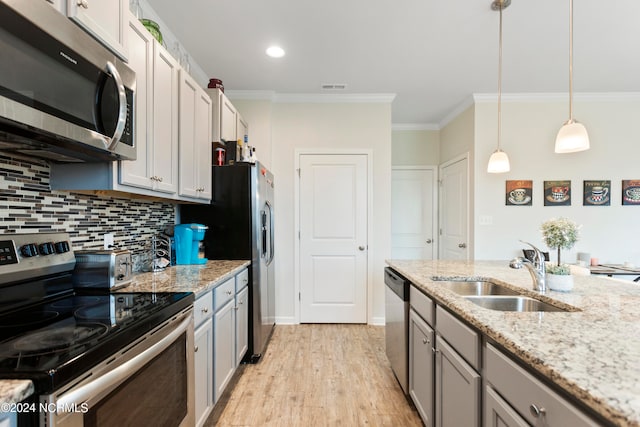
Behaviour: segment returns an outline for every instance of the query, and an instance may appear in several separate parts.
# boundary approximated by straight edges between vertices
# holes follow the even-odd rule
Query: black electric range
[[[84,372],[191,305],[194,300],[193,293],[115,293],[74,290],[71,279],[75,260],[68,235],[64,233],[0,236],[0,379],[22,378],[33,380],[36,395],[46,394],[75,379]]]

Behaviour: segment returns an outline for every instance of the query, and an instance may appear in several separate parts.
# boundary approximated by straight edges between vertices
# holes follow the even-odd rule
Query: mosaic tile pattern
[[[50,170],[46,161],[0,153],[0,234],[14,233],[63,231],[69,233],[74,250],[89,249],[102,249],[104,233],[113,233],[116,247],[131,250],[135,257],[146,251],[145,246],[152,236],[160,232],[166,227],[175,224],[175,205],[141,199],[133,199],[50,190],[49,185]]]

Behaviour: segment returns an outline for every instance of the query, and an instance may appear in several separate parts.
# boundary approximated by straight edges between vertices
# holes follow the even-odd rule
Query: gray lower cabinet
[[[480,417],[481,387],[481,377],[442,337],[436,336],[436,376],[435,380],[436,426],[441,427],[455,426],[460,427],[479,427],[481,422]]]
[[[571,403],[537,379],[514,362],[510,357],[503,353],[491,344],[487,344],[485,348],[485,368],[484,372],[487,388],[501,397],[500,402],[504,409],[509,408],[522,418],[504,416],[497,425],[504,426],[520,426],[522,421],[534,426],[557,427],[580,427],[585,426],[594,427],[600,425]],[[495,406],[495,402],[485,398],[485,412],[491,412]],[[486,418],[487,425],[494,425],[490,418]],[[486,417],[492,415],[487,413]]]
[[[420,315],[412,308],[409,315],[409,394],[415,405],[426,427],[433,427],[434,415],[434,356],[435,335],[434,331]]]
[[[207,418],[213,407],[213,324],[212,315],[213,311],[212,302],[212,292],[208,292],[198,297],[194,304],[194,359],[195,381],[195,414],[196,426],[202,426]]]
[[[484,427],[529,427],[528,423],[490,386],[485,387],[484,402]]]
[[[214,368],[214,404],[218,401],[232,378],[248,349],[248,325],[249,303],[248,294],[249,290],[248,283],[248,270],[245,269],[232,278],[227,280],[213,290],[214,298],[214,317],[213,321],[214,331],[214,360],[213,364]]]

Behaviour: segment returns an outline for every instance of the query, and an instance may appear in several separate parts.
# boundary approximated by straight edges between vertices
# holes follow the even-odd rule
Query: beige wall
[[[232,101],[250,124],[250,142],[256,142],[258,154],[262,150],[259,145],[264,137],[257,135],[256,122],[263,131],[270,130],[271,153],[270,168],[274,174],[275,185],[276,279],[276,314],[278,323],[294,323],[298,321],[296,313],[297,295],[295,271],[295,244],[297,236],[295,212],[295,184],[297,177],[295,169],[295,153],[296,149],[368,150],[372,154],[373,176],[371,237],[369,243],[371,264],[368,294],[370,303],[369,323],[384,323],[384,289],[383,276],[384,260],[390,256],[390,185],[391,163],[391,107],[389,103],[273,103],[265,101]]]
[[[438,165],[439,159],[440,146],[439,148],[440,134],[438,130],[392,130],[392,158],[391,162],[393,166],[409,166]]]
[[[249,133],[248,144],[256,148],[256,155],[259,161],[264,164],[267,168],[271,169],[272,165],[272,143],[271,139],[272,113],[273,105],[271,101],[263,100],[252,101],[235,99],[231,98],[232,103],[240,113],[243,118],[249,123]]]
[[[475,106],[472,105],[444,126],[440,131],[440,164],[444,163],[457,157],[467,152],[472,153],[474,145],[475,133],[474,124],[475,126]]]
[[[563,252],[563,261],[574,262],[577,252],[588,252],[603,262],[632,262],[640,266],[640,229],[638,225],[640,206],[621,206],[621,179],[640,179],[640,168],[637,163],[640,158],[640,129],[636,124],[640,115],[640,99],[628,96],[611,98],[576,99],[574,103],[574,116],[586,126],[590,136],[591,150],[570,154],[554,154],[554,147],[557,131],[568,116],[567,100],[504,102],[502,107],[503,137],[502,147],[508,153],[511,163],[511,173],[491,175],[485,172],[490,153],[495,149],[497,130],[496,102],[476,103],[476,167],[475,186],[476,200],[474,218],[476,229],[475,237],[476,259],[507,259],[519,253],[522,246],[518,239],[528,240],[544,249],[539,229],[542,222],[554,217],[567,217],[582,225],[581,237],[573,250]],[[572,206],[543,206],[543,180],[572,180]],[[533,206],[505,206],[505,180],[533,179]],[[611,206],[583,206],[583,180],[611,180]],[[492,225],[479,225],[480,216],[491,219]]]

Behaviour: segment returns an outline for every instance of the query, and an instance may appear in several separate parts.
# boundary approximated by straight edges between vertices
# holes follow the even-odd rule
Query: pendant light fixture
[[[487,169],[487,173],[502,173],[510,171],[510,163],[507,154],[501,150],[501,136],[502,132],[501,125],[501,108],[502,64],[502,42],[503,38],[502,21],[502,10],[510,5],[511,0],[494,0],[491,6],[492,10],[498,10],[500,15],[499,26],[499,54],[498,77],[498,129],[497,148],[490,157]]]
[[[569,0],[570,8],[570,18],[569,31],[570,35],[569,52],[569,119],[563,125],[556,136],[555,149],[555,153],[570,153],[588,150],[590,147],[589,137],[585,126],[578,122],[573,117],[573,0]]]

